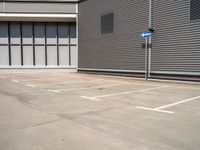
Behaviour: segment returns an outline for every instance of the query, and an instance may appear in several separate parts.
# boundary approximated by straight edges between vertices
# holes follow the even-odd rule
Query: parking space
[[[66,147],[77,150],[94,150],[131,149],[150,150],[187,150],[198,149],[200,146],[199,142],[200,136],[200,84],[196,83],[182,83],[162,81],[145,81],[141,79],[88,74],[70,73],[63,70],[58,70],[39,71],[32,70],[28,71],[0,71],[0,95],[1,99],[0,104],[0,150],[6,150],[41,149],[66,149]]]

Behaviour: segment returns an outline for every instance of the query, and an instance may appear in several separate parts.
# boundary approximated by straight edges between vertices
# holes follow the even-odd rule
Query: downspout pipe
[[[149,55],[148,60],[148,78],[152,77],[151,76],[151,54],[152,48],[151,43],[152,45],[152,39],[150,35],[148,43],[149,44],[148,48],[149,46],[148,51],[149,54],[148,57]],[[152,29],[152,0],[149,0],[149,26],[148,24],[150,30],[151,27]]]

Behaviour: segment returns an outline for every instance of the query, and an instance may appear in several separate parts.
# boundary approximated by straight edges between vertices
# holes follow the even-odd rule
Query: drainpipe
[[[148,65],[148,76],[150,79],[151,73],[151,53],[152,47],[151,46],[147,49],[149,50]],[[152,26],[152,0],[149,0],[149,28],[153,27]],[[150,46],[152,44],[152,40],[150,35],[149,39],[150,40],[148,41]]]

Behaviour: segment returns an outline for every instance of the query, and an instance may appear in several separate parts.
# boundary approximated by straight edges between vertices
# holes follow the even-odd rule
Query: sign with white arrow
[[[140,35],[141,38],[147,38],[153,35],[152,34],[151,32],[141,32]]]

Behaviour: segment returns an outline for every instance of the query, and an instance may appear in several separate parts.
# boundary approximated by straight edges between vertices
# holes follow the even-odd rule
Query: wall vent
[[[114,31],[114,13],[111,13],[103,15],[101,17],[101,34],[106,34],[115,32]]]

